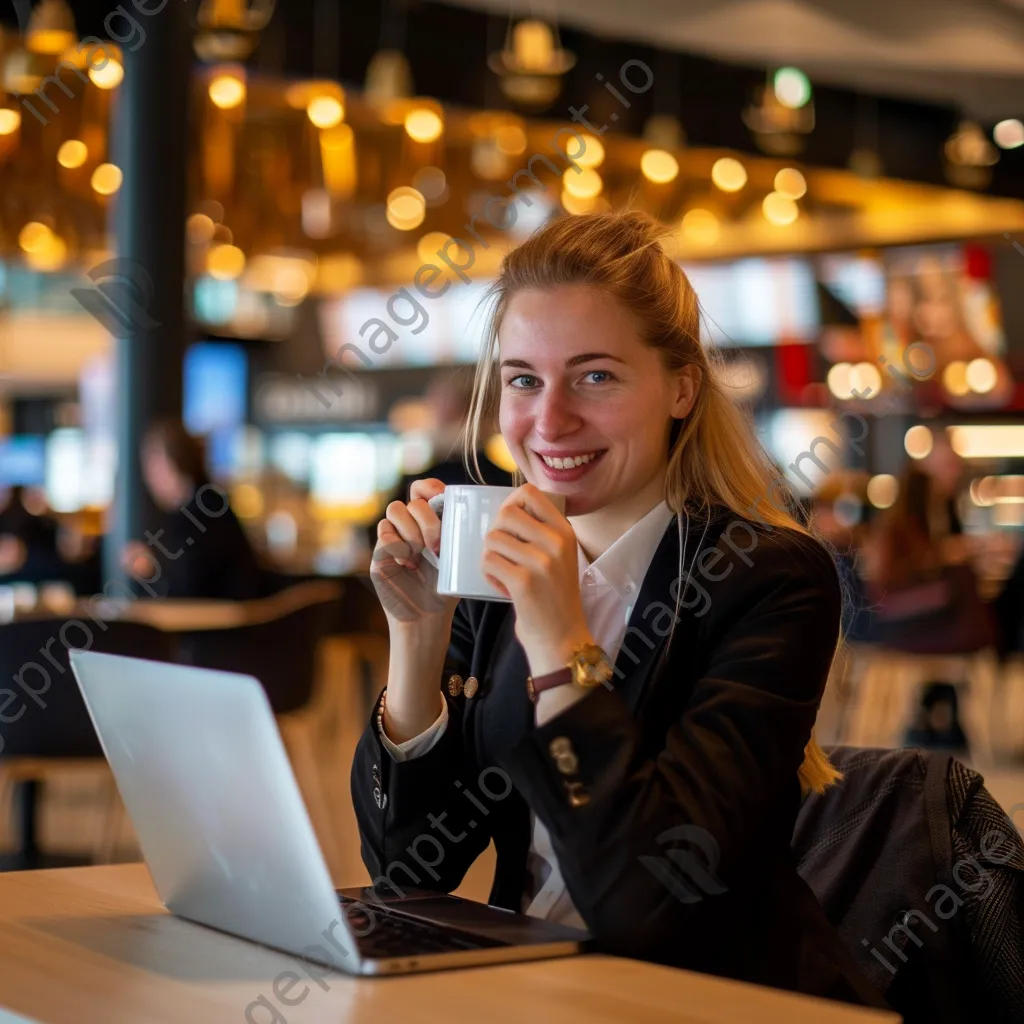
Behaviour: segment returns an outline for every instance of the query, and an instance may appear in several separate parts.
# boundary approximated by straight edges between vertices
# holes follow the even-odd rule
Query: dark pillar
[[[186,338],[184,299],[186,191],[188,159],[186,130],[191,59],[191,36],[187,4],[166,1],[163,8],[145,18],[146,38],[133,52],[125,51],[125,78],[121,87],[114,136],[114,160],[124,173],[123,183],[114,203],[117,263],[113,270],[122,297],[119,336],[116,342],[118,476],[104,572],[107,580],[122,575],[118,560],[127,539],[141,539],[151,508],[141,477],[137,445],[148,424],[161,417],[180,416],[182,404],[182,369]],[[159,4],[149,3],[149,10],[157,11]]]

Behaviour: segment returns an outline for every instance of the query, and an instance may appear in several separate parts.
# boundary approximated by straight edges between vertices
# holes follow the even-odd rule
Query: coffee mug
[[[440,556],[427,549],[422,550],[423,557],[438,570],[437,592],[443,595],[494,601],[510,602],[485,577],[481,566],[485,536],[491,528],[502,504],[515,489],[507,486],[449,485],[444,492],[430,499],[428,504],[441,519]],[[542,492],[564,514],[564,495]]]

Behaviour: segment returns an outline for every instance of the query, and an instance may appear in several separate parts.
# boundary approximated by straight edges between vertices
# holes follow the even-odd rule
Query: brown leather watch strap
[[[536,678],[528,675],[527,688],[531,701],[536,702],[540,693],[546,690],[573,682],[573,673],[571,668],[565,667]]]

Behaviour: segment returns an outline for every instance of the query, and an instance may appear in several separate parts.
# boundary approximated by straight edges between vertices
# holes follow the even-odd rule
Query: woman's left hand
[[[482,567],[487,579],[512,600],[516,613],[516,634],[526,653],[532,675],[539,676],[566,666],[575,648],[592,640],[585,620],[579,588],[577,541],[571,525],[551,501],[534,485],[527,483],[518,488],[503,502],[492,528],[485,537]]]

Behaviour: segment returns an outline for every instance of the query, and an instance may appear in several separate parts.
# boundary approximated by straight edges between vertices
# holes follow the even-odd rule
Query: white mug
[[[429,500],[428,504],[441,519],[440,556],[425,548],[422,553],[424,558],[438,570],[437,593],[444,595],[495,601],[510,602],[485,577],[481,566],[485,536],[491,528],[502,504],[516,488],[504,486],[448,485],[444,492]],[[564,515],[564,495],[543,492]]]

